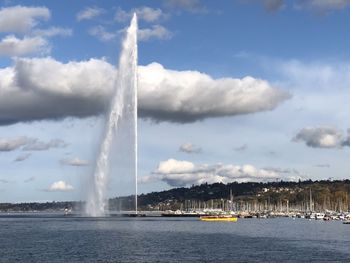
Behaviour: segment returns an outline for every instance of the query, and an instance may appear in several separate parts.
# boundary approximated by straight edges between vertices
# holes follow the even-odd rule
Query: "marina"
[[[296,212],[298,213],[291,212],[287,213],[281,212],[273,212],[269,211],[261,212],[244,212],[238,211],[239,212],[225,211],[220,211],[216,210],[212,211],[208,210],[190,211],[191,212],[176,210],[178,211],[172,211],[170,210],[160,214],[160,216],[165,217],[192,217],[215,216],[233,216],[237,218],[256,218],[261,219],[274,218],[287,217],[295,219],[320,220],[329,221],[333,220],[338,221],[350,222],[350,212],[340,212],[328,211],[324,213],[318,212]],[[144,212],[145,216],[147,216],[147,212]]]

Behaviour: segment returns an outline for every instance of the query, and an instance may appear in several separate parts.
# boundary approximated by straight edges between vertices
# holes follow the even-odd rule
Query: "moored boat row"
[[[302,218],[310,220],[320,220],[329,221],[333,220],[346,221],[350,221],[350,212],[336,212],[332,211],[318,212],[275,212],[267,211],[263,212],[229,211],[207,209],[205,210],[198,210],[186,211],[178,210],[174,211],[168,210],[162,213],[161,216],[168,217],[195,217],[214,216],[218,217],[223,216],[232,216],[238,218],[256,218],[263,219],[267,218],[284,217],[298,218]]]

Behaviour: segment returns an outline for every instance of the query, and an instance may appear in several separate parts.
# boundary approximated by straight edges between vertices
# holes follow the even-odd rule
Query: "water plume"
[[[111,99],[109,111],[106,117],[106,121],[103,140],[102,140],[92,180],[92,184],[88,196],[86,203],[86,214],[90,216],[106,216],[108,212],[108,197],[106,191],[110,170],[111,152],[113,143],[118,136],[119,128],[123,123],[127,123],[128,131],[130,142],[133,146],[132,156],[129,156],[132,160],[135,179],[135,213],[137,213],[137,124],[137,34],[137,19],[136,14],[134,14],[129,27],[126,32],[123,42],[119,60],[118,74],[115,85],[114,95]]]

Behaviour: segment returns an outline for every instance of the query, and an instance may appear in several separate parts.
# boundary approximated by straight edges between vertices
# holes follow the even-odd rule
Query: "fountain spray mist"
[[[95,171],[93,175],[91,188],[89,192],[86,204],[86,214],[90,216],[105,216],[108,210],[108,198],[106,193],[109,174],[111,149],[115,137],[118,136],[118,127],[123,120],[131,121],[131,127],[129,131],[133,145],[133,156],[129,157],[133,159],[135,178],[135,213],[137,213],[137,155],[138,151],[137,142],[137,55],[137,18],[135,13],[127,30],[120,55],[119,62],[118,74],[114,89],[114,95],[111,101],[109,111],[107,115],[104,134],[96,164]]]

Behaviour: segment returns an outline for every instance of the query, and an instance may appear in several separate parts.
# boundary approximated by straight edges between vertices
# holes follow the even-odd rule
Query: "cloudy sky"
[[[347,114],[350,110],[350,0],[233,0],[211,1],[189,0],[128,1],[39,1],[1,0],[0,5],[0,202],[10,202],[85,199],[87,183],[93,172],[103,126],[103,116],[113,90],[122,37],[134,11],[139,17],[139,188],[142,193],[201,183],[290,180],[307,179],[349,179],[350,121]],[[123,186],[122,176],[115,172],[111,177],[108,189],[110,197],[132,193],[133,188]]]

